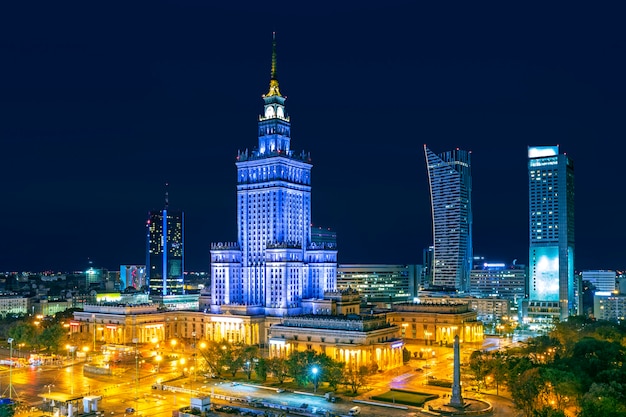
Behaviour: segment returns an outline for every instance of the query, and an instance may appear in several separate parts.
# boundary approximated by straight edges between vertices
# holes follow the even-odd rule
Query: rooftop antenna
[[[165,185],[166,189],[165,194],[165,210],[167,210],[169,205],[169,193],[167,188],[169,184],[166,181]]]

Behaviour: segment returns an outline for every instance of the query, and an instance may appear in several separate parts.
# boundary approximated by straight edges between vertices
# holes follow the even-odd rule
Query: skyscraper
[[[168,197],[166,192],[165,208],[161,210],[150,211],[147,223],[147,237],[146,280],[149,284],[151,294],[165,296],[183,294],[184,290],[183,284],[184,262],[184,212],[176,210],[170,210]]]
[[[576,312],[574,289],[574,163],[566,154],[559,154],[559,145],[547,146],[528,147],[529,197],[529,314],[549,310],[559,313],[559,318],[563,319]],[[545,317],[535,314],[536,319],[550,320],[550,317]]]
[[[424,145],[429,181],[433,228],[433,235],[434,257],[432,275],[432,285],[460,292],[468,291],[469,275],[472,265],[472,232],[471,175],[470,152],[458,149],[437,155]]]
[[[297,154],[290,149],[291,131],[290,119],[285,110],[285,97],[281,94],[277,77],[276,42],[274,37],[269,90],[264,96],[264,113],[258,117],[258,147],[251,152],[239,152],[236,159],[237,175],[237,217],[238,239],[236,243],[214,243],[211,247],[211,267],[212,275],[211,312],[221,312],[223,306],[228,305],[231,312],[239,308],[242,315],[256,312],[274,316],[296,314],[301,311],[301,300],[307,298],[323,298],[324,292],[336,289],[337,250],[334,242],[313,242],[311,235],[311,163],[309,155],[303,152]]]

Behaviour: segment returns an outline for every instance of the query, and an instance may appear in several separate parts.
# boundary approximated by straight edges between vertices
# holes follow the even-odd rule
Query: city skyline
[[[271,12],[274,19],[259,18],[269,11],[261,6],[133,4],[122,8],[43,6],[34,12],[11,4],[14,20],[3,28],[4,76],[0,82],[0,137],[4,143],[1,270],[78,270],[92,264],[112,269],[144,263],[146,212],[161,208],[167,182],[171,208],[185,211],[185,270],[209,270],[210,243],[236,237],[236,152],[256,147],[256,123],[270,70],[271,32],[277,31],[278,73],[283,94],[288,97],[296,149],[309,151],[313,165],[313,224],[337,231],[338,263],[421,264],[422,250],[433,244],[424,143],[437,152],[460,148],[472,151],[473,253],[491,260],[529,262],[527,146],[560,145],[576,162],[576,269],[624,269],[622,236],[626,228],[619,212],[620,161],[613,163],[605,154],[622,154],[626,129],[621,121],[626,105],[625,61],[617,10],[542,8],[486,10],[461,4],[450,9],[391,1],[387,5],[347,4],[318,10],[290,5]]]

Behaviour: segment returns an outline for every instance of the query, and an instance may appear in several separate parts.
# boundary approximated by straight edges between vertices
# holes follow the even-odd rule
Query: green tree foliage
[[[65,339],[67,334],[63,327],[59,324],[53,324],[43,329],[39,337],[39,341],[42,346],[52,352],[58,352],[61,344]]]
[[[287,360],[287,365],[289,370],[289,374],[299,386],[304,387],[312,380],[311,368],[315,365],[322,370],[316,358],[317,355],[315,351],[309,350],[305,351],[293,351]]]
[[[13,338],[16,345],[24,342],[27,346],[34,347],[38,344],[37,336],[38,336],[37,328],[34,324],[24,321],[15,322],[8,330],[8,337]]]
[[[566,417],[565,411],[556,409],[548,406],[545,406],[537,410],[534,410],[532,416],[535,417]]]
[[[623,384],[616,383],[602,384],[593,383],[588,390],[582,397],[580,403],[580,411],[577,417],[626,417],[626,398]]]
[[[258,358],[254,366],[254,369],[257,376],[260,380],[264,382],[267,380],[268,370],[268,364],[267,359],[263,358]]]
[[[278,381],[281,385],[283,383],[289,372],[289,367],[286,358],[272,358],[267,360],[267,367],[269,372],[273,374],[273,375]]]
[[[547,336],[541,336],[530,340],[524,350],[510,350],[505,356],[506,383],[517,407],[528,417],[573,415],[575,413],[581,417],[626,416],[626,368],[623,363],[626,358],[626,327],[606,321],[597,321],[583,317],[571,317],[565,321],[556,323],[554,330]],[[495,379],[497,357],[492,356],[490,366]]]
[[[533,411],[540,408],[541,403],[540,396],[543,390],[544,381],[540,373],[539,368],[532,368],[524,371],[519,374],[514,384],[509,386],[514,403],[520,409],[528,416],[532,416]]]
[[[1,404],[0,407],[0,417],[13,417],[15,413],[15,404]]]
[[[485,385],[485,379],[489,372],[489,364],[487,355],[483,351],[476,350],[470,355],[468,367],[469,374],[471,375],[478,388],[479,392]]]
[[[587,391],[593,382],[598,380],[599,375],[604,372],[610,371],[623,363],[625,350],[619,343],[600,340],[590,337],[585,337],[574,344],[571,355],[567,361],[571,369],[576,372],[582,383],[583,391]]]
[[[488,365],[489,373],[493,378],[496,389],[496,395],[499,395],[499,391],[500,387],[506,380],[508,375],[507,368],[507,355],[500,351],[495,351],[491,356]]]
[[[364,365],[358,366],[353,365],[353,366],[348,365],[345,369],[344,374],[344,383],[351,389],[352,393],[357,394],[359,389],[368,383],[369,378],[372,374],[372,368]]]

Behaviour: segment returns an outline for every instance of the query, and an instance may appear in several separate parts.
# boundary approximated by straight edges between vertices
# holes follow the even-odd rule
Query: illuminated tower
[[[248,311],[254,310],[254,306],[263,308],[264,314],[277,316],[300,313],[301,300],[305,298],[323,298],[324,292],[336,288],[336,248],[334,242],[311,242],[311,164],[309,156],[303,152],[296,154],[290,149],[291,131],[290,119],[285,110],[285,98],[280,92],[276,69],[276,42],[274,37],[273,44],[270,83],[268,92],[263,96],[264,110],[258,121],[258,147],[251,152],[245,151],[238,153],[236,161],[237,173],[237,217],[238,243],[213,244],[211,248],[212,296],[212,312],[220,312],[223,305],[249,306]]]
[[[432,285],[462,292],[467,291],[469,286],[469,275],[472,265],[472,221],[470,152],[457,149],[437,155],[424,145],[425,154],[429,179],[433,229],[433,244],[434,250],[432,276]]]
[[[542,319],[551,322],[552,317],[563,319],[575,313],[576,306],[574,294],[574,165],[572,160],[564,154],[559,154],[559,146],[541,146],[539,147],[528,147],[529,193],[529,315],[538,320]],[[545,311],[553,313],[545,315]]]
[[[184,250],[184,212],[169,209],[168,195],[166,192],[165,208],[161,210],[150,211],[147,223],[147,239],[146,280],[149,284],[151,294],[166,296],[183,294]]]

